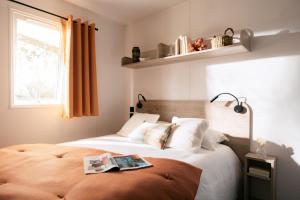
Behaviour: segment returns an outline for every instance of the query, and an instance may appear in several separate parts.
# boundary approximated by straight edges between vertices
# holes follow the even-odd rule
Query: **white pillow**
[[[127,137],[133,130],[144,122],[150,122],[154,123],[157,122],[160,116],[161,115],[155,114],[139,113],[135,113],[123,126],[119,132],[117,132],[118,135]]]
[[[164,123],[157,123],[156,126],[152,127],[146,131],[145,135],[144,136],[144,142],[153,146],[154,147],[161,149],[164,149],[166,145],[166,143],[168,139],[170,134],[171,128],[173,124],[169,123],[168,124]]]
[[[202,143],[202,147],[208,150],[210,150],[214,151],[217,144],[222,142],[225,141],[229,141],[229,139],[220,131],[219,131],[212,129],[208,128],[210,129],[207,129],[204,135],[203,141]]]
[[[172,127],[171,134],[168,141],[166,146],[169,147],[184,150],[192,150],[196,147],[201,147],[201,145],[203,138],[205,132],[208,127],[208,123],[205,119],[195,118],[185,118],[173,117],[171,122],[175,124],[176,125]]]
[[[153,123],[145,122],[143,123],[134,129],[127,137],[131,139],[132,141],[136,142],[140,142],[140,143],[144,142],[144,138],[145,134],[149,128],[150,129],[153,128],[156,124],[157,123]]]
[[[166,146],[165,145],[170,133],[171,127],[174,124],[168,123],[153,123],[145,122],[139,126],[132,131],[128,136],[132,141],[149,144],[155,147],[162,149]]]

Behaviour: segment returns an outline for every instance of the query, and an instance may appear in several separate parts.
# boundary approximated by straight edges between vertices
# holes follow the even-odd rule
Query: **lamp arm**
[[[140,101],[140,95],[142,94],[138,94],[138,101]]]
[[[226,93],[228,92],[224,93],[221,93],[216,96],[213,100],[213,101],[219,97],[219,96],[224,94],[229,95],[235,98],[236,101],[239,106],[240,104],[240,103],[237,97],[230,93]]]
[[[212,99],[211,99],[210,103],[211,101],[211,103],[215,101],[219,96],[224,94],[229,95],[235,98],[235,99],[237,103],[238,104],[234,107],[234,111],[238,113],[242,113],[244,109],[242,105],[242,103],[240,103],[237,97],[230,93],[221,93],[219,94]]]
[[[137,106],[138,108],[142,108],[143,105],[142,104],[140,97],[142,97],[142,99],[146,102],[147,101],[145,97],[141,94],[138,94],[138,101]]]
[[[141,94],[138,94],[138,101],[142,101],[140,99],[141,96],[142,98],[145,102],[147,101],[145,97]]]
[[[142,96],[142,94],[138,94],[138,100],[140,103],[141,99],[140,101],[140,96]]]

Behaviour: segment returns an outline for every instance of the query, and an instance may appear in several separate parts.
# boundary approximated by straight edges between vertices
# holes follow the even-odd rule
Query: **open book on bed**
[[[91,174],[96,173],[105,172],[113,170],[129,170],[143,168],[152,166],[153,165],[141,157],[137,155],[122,155],[112,156],[109,152],[104,154],[93,156],[88,156],[84,157],[84,173],[87,174]]]

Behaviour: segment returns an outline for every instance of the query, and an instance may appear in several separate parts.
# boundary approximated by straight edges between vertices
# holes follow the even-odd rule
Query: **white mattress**
[[[160,150],[146,144],[135,143],[124,137],[114,134],[105,136],[74,141],[60,144],[66,146],[85,147],[99,149],[124,154],[138,154],[147,157],[167,158],[182,161],[190,164],[203,170],[199,187],[196,196],[196,200],[231,200],[236,199],[237,195],[238,186],[240,179],[241,172],[240,167],[240,163],[234,152],[227,146],[220,144],[217,146],[215,151],[209,151],[202,149],[192,152],[176,150],[177,149],[170,149]]]

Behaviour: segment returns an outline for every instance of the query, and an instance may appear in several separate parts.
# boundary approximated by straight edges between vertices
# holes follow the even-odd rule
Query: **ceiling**
[[[186,0],[64,0],[66,1],[94,12],[105,16],[115,21],[125,24],[129,24],[142,18],[164,9],[170,7]]]

